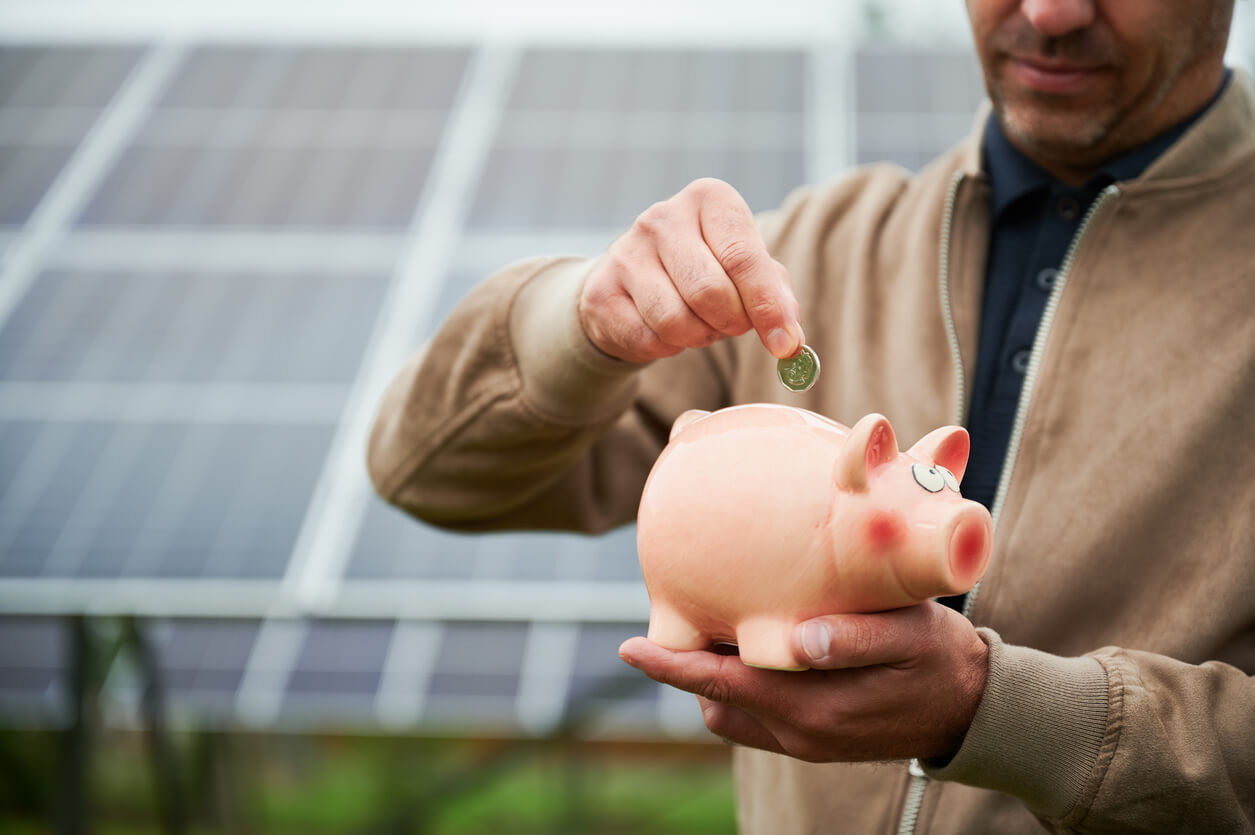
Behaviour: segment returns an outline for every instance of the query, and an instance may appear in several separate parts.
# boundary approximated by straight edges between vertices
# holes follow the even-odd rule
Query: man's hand
[[[797,353],[804,341],[798,306],[785,268],[769,256],[747,204],[731,186],[718,180],[701,178],[670,199],[653,205],[638,217],[631,229],[613,243],[586,280],[579,301],[579,319],[588,338],[604,353],[632,362],[643,362],[676,354],[687,348],[704,347],[724,337],[740,335],[753,328],[771,353],[781,359]]]
[[[622,659],[658,681],[697,694],[708,730],[727,740],[813,762],[887,760],[952,756],[960,747],[985,689],[989,650],[966,617],[931,601],[886,613],[829,616],[798,624],[793,633],[794,652],[801,659],[810,659],[813,669],[799,673],[745,667],[738,657],[703,651],[671,652],[643,638],[631,638],[619,648]]]

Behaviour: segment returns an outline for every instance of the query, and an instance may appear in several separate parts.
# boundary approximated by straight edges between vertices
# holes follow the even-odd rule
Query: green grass
[[[275,835],[353,832],[425,835],[608,833],[682,833],[686,835],[718,835],[735,832],[734,799],[726,746],[439,739],[414,737],[334,735],[182,734],[175,738],[178,781],[192,833],[241,832]],[[144,737],[137,733],[110,732],[95,739],[89,781],[89,831],[103,835],[162,832]],[[55,733],[0,732],[0,835],[51,832],[62,801],[60,741]]]

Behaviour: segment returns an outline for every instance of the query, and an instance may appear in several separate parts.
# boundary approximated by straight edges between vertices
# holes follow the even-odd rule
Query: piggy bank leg
[[[649,628],[647,636],[651,641],[671,650],[682,651],[705,649],[711,644],[709,637],[693,626],[671,606],[662,601],[651,601]]]
[[[749,618],[738,625],[736,631],[737,642],[742,662],[748,666],[769,669],[794,671],[808,669],[805,665],[798,663],[791,648],[792,623],[771,618]]]

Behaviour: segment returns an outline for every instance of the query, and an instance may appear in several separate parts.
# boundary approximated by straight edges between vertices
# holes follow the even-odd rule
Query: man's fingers
[[[710,700],[754,709],[760,706],[752,696],[761,689],[760,683],[753,681],[756,674],[761,676],[764,671],[747,668],[737,656],[725,656],[703,651],[678,652],[666,649],[641,636],[627,639],[620,647],[619,654],[624,661],[659,682],[694,694]]]
[[[624,287],[633,300],[642,321],[663,344],[680,348],[703,347],[717,340],[720,334],[692,311],[658,260],[641,259],[637,269],[623,276]]]
[[[697,698],[706,727],[713,733],[728,742],[778,753],[787,753],[775,736],[760,722],[750,714],[738,707],[714,701],[698,696]]]
[[[662,647],[643,637],[633,637],[625,641],[619,648],[619,655],[627,663],[660,682],[704,697],[717,699],[717,694],[709,692],[709,682],[720,674],[720,656],[702,652],[676,652]]]
[[[680,296],[691,310],[716,332],[729,336],[737,336],[751,329],[752,324],[746,312],[736,286],[729,278],[720,264],[705,246],[692,247],[692,241],[702,241],[696,218],[676,217],[676,225],[659,229],[656,241],[660,260]]]
[[[699,201],[699,220],[701,234],[714,258],[735,286],[745,312],[766,347],[778,358],[792,356],[801,348],[804,338],[799,321],[799,308],[784,269],[767,251],[749,208],[731,187],[717,181],[699,181],[692,186]]]
[[[654,359],[679,353],[682,348],[666,344],[645,323],[637,310],[635,301],[621,287],[615,292],[588,293],[581,301],[581,318],[587,335],[594,345],[607,354],[631,362],[647,362]]]
[[[916,657],[932,638],[935,617],[946,616],[932,611],[927,603],[882,613],[833,615],[813,619],[797,625],[793,631],[792,640],[795,653],[816,669],[841,669],[907,662]]]
[[[673,198],[654,204],[638,216],[631,229],[614,242],[590,273],[580,294],[579,321],[593,344],[608,355],[640,363],[711,343],[723,336],[737,336],[753,328],[769,351],[779,359],[795,355],[804,342],[797,303],[785,268],[769,256],[749,207],[731,185],[707,178],[690,184]],[[621,304],[625,298],[633,302],[633,309]]]

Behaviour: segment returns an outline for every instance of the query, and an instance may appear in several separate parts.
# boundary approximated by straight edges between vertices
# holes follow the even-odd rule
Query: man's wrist
[[[1066,658],[1024,647],[1007,645],[990,629],[977,630],[989,644],[989,670],[985,690],[968,732],[955,755],[945,762],[926,760],[923,764],[929,776],[996,790],[1021,798],[1037,815],[1058,820],[1079,800],[1091,777],[1107,727],[1108,685],[1106,669],[1092,657]]]
[[[959,703],[964,706],[952,724],[952,731],[944,746],[945,754],[925,758],[922,762],[932,768],[942,768],[949,764],[961,748],[981,705],[987,685],[990,654],[988,639],[985,634],[977,632],[978,641],[973,646],[965,665],[966,671],[958,685],[964,694]]]

